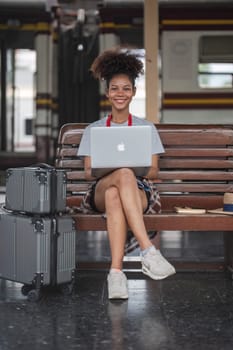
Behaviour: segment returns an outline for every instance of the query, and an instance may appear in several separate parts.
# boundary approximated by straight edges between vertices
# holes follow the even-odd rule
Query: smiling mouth
[[[127,100],[120,99],[116,99],[115,102],[119,103],[123,103]]]

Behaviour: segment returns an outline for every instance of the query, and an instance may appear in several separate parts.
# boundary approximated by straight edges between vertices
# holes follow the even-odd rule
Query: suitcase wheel
[[[64,284],[60,286],[60,291],[61,291],[63,295],[71,295],[73,291],[74,287],[74,284],[72,283],[68,283],[70,284]]]
[[[40,290],[35,289],[31,289],[28,293],[27,297],[29,301],[34,302],[38,301],[40,299],[41,295]]]
[[[27,296],[29,292],[33,289],[33,286],[28,284],[24,284],[26,285],[23,285],[21,289],[21,293],[25,296]]]

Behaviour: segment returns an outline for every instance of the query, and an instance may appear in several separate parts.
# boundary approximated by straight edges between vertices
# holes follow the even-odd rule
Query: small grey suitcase
[[[0,278],[15,281],[23,284],[22,289],[22,293],[28,296],[28,300],[39,300],[42,286],[60,286],[63,292],[71,293],[73,288],[75,268],[75,245],[76,233],[74,226],[73,219],[67,216],[49,217],[36,217],[20,214],[11,213],[5,210],[2,206],[0,209]]]
[[[33,214],[47,214],[57,212],[64,212],[66,209],[66,174],[64,170],[58,170],[50,166],[45,164],[46,167],[37,166],[33,167],[9,168],[6,172],[6,203],[5,205],[8,210],[18,211]]]

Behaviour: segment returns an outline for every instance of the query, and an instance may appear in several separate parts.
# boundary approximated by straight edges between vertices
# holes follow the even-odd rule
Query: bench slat
[[[185,169],[190,169],[188,168],[197,169],[220,169],[222,168],[233,169],[233,160],[213,159],[194,159],[190,158],[186,159],[177,159],[161,158],[159,162],[160,171],[161,170],[165,168],[167,169],[169,168],[180,169],[178,168]]]
[[[74,147],[70,148],[66,147],[68,148],[62,148],[58,149],[57,154],[57,158],[61,159],[68,158],[73,158],[77,157],[77,151],[78,147]]]
[[[174,211],[174,207],[179,207],[202,208],[210,210],[211,209],[221,208],[223,204],[222,201],[222,194],[213,194],[210,196],[208,195],[192,193],[176,195],[162,193],[161,198],[162,208],[166,208],[166,211]]]
[[[67,179],[70,180],[70,181],[79,179],[80,180],[84,180],[85,182],[85,172],[82,170],[78,171],[74,170],[75,171],[69,171],[69,169],[66,173],[67,175]]]
[[[76,132],[71,131],[64,134],[63,135],[61,140],[61,144],[66,145],[75,145],[80,143],[82,136],[82,131],[78,130],[74,131]]]
[[[195,194],[179,194],[179,196],[175,195],[162,193],[161,198],[162,208],[167,208],[162,210],[163,212],[168,211],[173,212],[175,207],[182,207],[201,208],[205,208],[209,210],[223,207],[222,206],[222,194],[220,195],[212,194],[211,197],[207,195],[207,196]],[[72,207],[76,206],[77,208],[80,204],[82,199],[82,195],[77,195],[73,194],[73,195],[67,197],[67,206]]]
[[[216,193],[233,192],[233,184],[226,184],[224,183],[214,184],[206,182],[207,183],[176,183],[174,186],[174,183],[158,183],[157,186],[160,193],[165,192],[172,192],[176,193],[176,194],[181,192],[192,193],[198,193],[202,192],[203,193]],[[69,183],[68,182],[67,187],[68,192],[72,192],[74,193],[86,191],[88,187],[88,183]]]
[[[206,180],[214,182],[215,181],[232,181],[233,179],[233,172],[225,171],[213,171],[205,170],[207,171],[195,170],[189,170],[185,171],[183,170],[177,171],[179,170],[162,171],[160,170],[158,174],[159,179],[162,180],[195,180],[193,181],[201,180],[205,181]],[[84,180],[85,178],[84,171],[79,170],[81,171],[67,171],[67,179],[72,181],[73,180]]]
[[[56,167],[60,168],[71,169],[75,169],[80,168],[78,169],[83,169],[83,160],[76,158],[74,159],[58,159],[56,162]]]
[[[168,157],[180,158],[181,157],[204,157],[216,158],[224,157],[222,158],[229,157],[233,157],[233,148],[218,148],[214,147],[210,148],[200,148],[188,147],[184,148],[178,147],[168,147],[170,148],[166,148],[166,152],[165,156]]]
[[[191,180],[195,181],[200,180],[207,181],[233,181],[233,172],[225,171],[213,171],[205,170],[207,171],[199,170],[184,171],[174,170],[166,170],[162,171],[159,171],[158,175],[159,179],[164,180]]]
[[[203,130],[198,131],[194,130],[192,132],[184,130],[178,131],[167,132],[160,131],[160,136],[164,145],[169,146],[170,144],[175,145],[189,145],[193,147],[194,145],[199,146],[214,145],[212,146],[221,145],[233,145],[233,130]]]
[[[207,194],[208,193],[215,193],[219,192],[221,193],[228,192],[232,192],[233,190],[233,184],[222,184],[218,183],[214,184],[210,183],[206,182],[208,183],[190,183],[192,184],[184,183],[176,183],[175,187],[172,183],[162,183],[158,184],[158,187],[159,191],[164,192],[173,192],[171,191],[178,192],[192,192],[190,193],[198,192],[196,193],[202,192]]]
[[[144,220],[147,230],[151,230],[164,231],[168,230],[173,231],[177,230],[184,231],[203,231],[201,230],[210,231],[232,231],[232,224],[233,220],[232,216],[227,216],[219,214],[204,214],[200,215],[190,214],[177,214],[172,212],[170,213],[156,214],[156,218],[152,215],[144,215]],[[93,230],[106,231],[106,221],[101,215],[95,214],[89,215],[81,214],[72,215],[76,223],[76,228],[82,231]]]

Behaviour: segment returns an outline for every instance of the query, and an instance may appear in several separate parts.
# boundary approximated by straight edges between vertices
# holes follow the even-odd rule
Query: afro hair
[[[130,79],[134,85],[136,79],[139,75],[144,73],[142,60],[140,60],[138,56],[132,53],[128,50],[123,52],[121,49],[115,49],[113,50],[109,50],[105,51],[96,58],[91,66],[90,70],[95,78],[106,81],[108,86],[110,80],[114,75],[121,74],[126,74]]]

